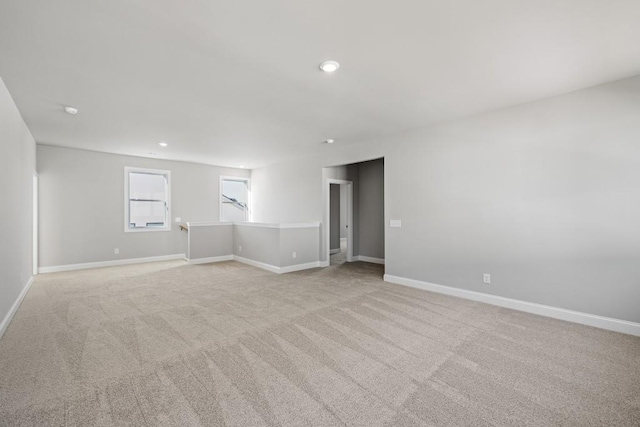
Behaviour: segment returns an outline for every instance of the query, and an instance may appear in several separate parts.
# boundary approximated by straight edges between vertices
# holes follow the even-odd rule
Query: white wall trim
[[[320,224],[319,222],[297,223],[269,223],[247,222],[234,222],[233,224],[237,226],[246,226],[255,227],[270,228],[283,229],[306,228],[319,228]]]
[[[199,221],[191,222],[193,221],[189,221],[186,223],[188,227],[212,226],[231,226],[235,224],[232,222],[207,221]]]
[[[313,262],[305,263],[301,264],[297,264],[289,266],[281,267],[279,273],[286,273],[320,267],[320,263],[319,261],[315,261]]]
[[[333,255],[341,252],[341,249],[339,248],[335,248],[337,249],[331,249],[330,251],[330,255]]]
[[[279,228],[281,229],[285,229],[306,228],[319,228],[320,226],[320,222],[310,222],[306,223],[286,223],[280,224]]]
[[[41,267],[38,269],[39,273],[49,273],[67,271],[87,269],[96,268],[117,266],[153,262],[182,259],[186,259],[186,254],[172,254],[174,255],[169,255],[149,257],[106,261],[64,265]]]
[[[222,256],[211,257],[192,259],[188,260],[189,265],[190,264],[199,264],[212,263],[225,261],[229,261],[234,259],[234,255],[226,255]]]
[[[268,223],[246,222],[231,222],[209,221],[187,221],[186,223],[188,227],[211,226],[244,226],[268,228],[286,229],[305,228],[320,228],[320,222],[296,223]]]
[[[553,318],[632,335],[640,336],[640,323],[633,322],[591,314],[509,298],[467,290],[411,279],[385,274],[383,279],[388,282],[457,297],[521,311]]]
[[[263,269],[269,271],[273,273],[280,274],[303,270],[319,267],[321,266],[319,261],[316,261],[307,263],[291,265],[292,266],[279,267],[242,257],[236,255],[232,256],[235,261]]]
[[[27,282],[24,286],[17,299],[16,299],[11,307],[0,324],[0,340],[4,334],[22,302],[29,290],[34,280],[33,275]]]
[[[278,267],[268,264],[235,255],[227,255],[212,257],[193,259],[186,259],[185,254],[177,254],[172,255],[130,259],[116,260],[100,262],[43,267],[39,267],[39,273],[49,273],[115,266],[172,260],[181,259],[185,259],[188,263],[193,265],[198,264],[210,263],[234,260],[243,263],[275,273],[280,274],[324,266],[318,261],[282,267]]]
[[[371,257],[360,255],[353,257],[353,261],[359,261],[385,265],[385,259]]]
[[[232,256],[235,261],[256,267],[275,273],[280,273],[280,268],[272,265],[253,260],[235,255]]]

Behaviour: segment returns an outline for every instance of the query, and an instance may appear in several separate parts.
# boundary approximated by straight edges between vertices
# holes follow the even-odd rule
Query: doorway
[[[384,157],[360,162],[343,165],[326,167],[323,170],[325,186],[323,192],[325,206],[324,221],[321,256],[325,266],[333,264],[338,247],[335,226],[332,236],[331,231],[331,215],[333,209],[335,216],[337,211],[332,205],[337,204],[337,190],[331,191],[332,184],[347,184],[348,198],[348,205],[347,262],[360,261],[372,264],[385,265],[386,228],[385,223],[385,202]]]
[[[331,265],[340,264],[353,261],[353,229],[351,225],[353,221],[353,185],[352,181],[337,179],[327,179],[326,184],[326,218],[329,225],[325,233],[326,264]]]

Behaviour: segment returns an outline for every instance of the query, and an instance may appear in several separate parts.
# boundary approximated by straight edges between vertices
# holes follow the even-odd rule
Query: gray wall
[[[340,238],[347,238],[348,234],[348,197],[347,186],[341,184],[340,189]]]
[[[360,227],[359,229],[360,221],[359,192],[359,166],[356,164],[351,164],[346,166],[346,180],[353,182],[352,189],[352,218],[353,222],[349,225],[352,227],[352,255],[357,257],[360,253],[359,248],[360,245],[359,238]]]
[[[281,228],[235,224],[233,228],[233,254],[238,256],[270,265],[276,267],[283,267],[319,261],[319,227],[291,228]],[[296,252],[296,258],[292,258],[293,252]]]
[[[252,182],[260,203],[255,203],[254,218],[259,221],[323,221],[323,167],[385,157],[386,272],[393,275],[631,321],[640,322],[640,166],[640,76],[594,88],[398,135],[341,147],[336,143],[312,156],[252,171]],[[389,228],[389,219],[402,219],[402,228]],[[482,284],[482,273],[492,273],[492,285]]]
[[[340,185],[336,184],[331,184],[330,187],[330,249],[340,249],[340,244],[341,216],[340,214],[341,210]]]
[[[357,202],[359,210],[358,219],[358,255],[366,256],[381,259],[385,259],[384,246],[384,233],[385,229],[384,216],[384,159],[377,159],[377,160],[360,163],[356,165],[359,169],[358,174],[358,187]]]
[[[312,262],[317,262],[319,259],[319,249],[320,227],[311,227],[305,228],[280,229],[280,267],[284,267],[299,264],[304,264]],[[295,259],[291,256],[294,251],[298,254]]]
[[[182,221],[215,221],[219,219],[219,175],[248,177],[249,171],[182,162],[109,154],[80,150],[38,145],[37,152],[40,189],[40,266],[52,266],[186,253],[187,237],[174,223],[171,231],[138,232],[124,233],[124,166],[170,170],[172,183],[171,205],[172,219],[179,216]],[[114,254],[114,248],[120,248],[119,256]]]
[[[189,247],[187,254],[189,260],[226,256],[233,254],[233,224],[205,225],[198,226],[189,224]]]
[[[238,256],[274,266],[280,266],[280,259],[279,244],[280,240],[279,233],[280,230],[276,228],[266,228],[262,227],[248,226],[238,224],[234,226],[234,235],[233,254]]]
[[[0,142],[1,146],[0,165],[0,212],[2,220],[0,224],[0,293],[0,324],[3,320],[32,275],[32,184],[35,171],[35,143],[3,81],[0,78]]]

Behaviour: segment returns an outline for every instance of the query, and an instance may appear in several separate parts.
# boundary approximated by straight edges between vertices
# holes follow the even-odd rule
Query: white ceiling
[[[324,0],[170,0],[89,1],[85,0],[4,0],[0,2],[0,73],[38,143],[118,153],[184,160],[230,166],[256,167],[320,150],[324,139],[336,138],[334,146],[355,143],[485,111],[523,103],[630,76],[640,74],[640,0]],[[341,62],[341,69],[331,76],[318,71],[318,64],[328,58]],[[76,106],[81,111],[76,117],[63,113],[62,105]],[[171,144],[166,149],[156,145],[161,139]]]

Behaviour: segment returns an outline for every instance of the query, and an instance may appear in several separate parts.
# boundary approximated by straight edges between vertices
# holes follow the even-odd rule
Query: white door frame
[[[32,274],[34,275],[38,274],[38,225],[38,181],[39,178],[37,173],[33,173],[32,200],[32,208],[33,212],[32,217],[33,224],[32,225],[33,229],[32,234]]]
[[[325,182],[325,220],[324,235],[326,260],[324,265],[326,266],[330,265],[330,184],[346,185],[347,191],[347,262],[352,262],[353,254],[353,182],[339,179],[327,178]]]

